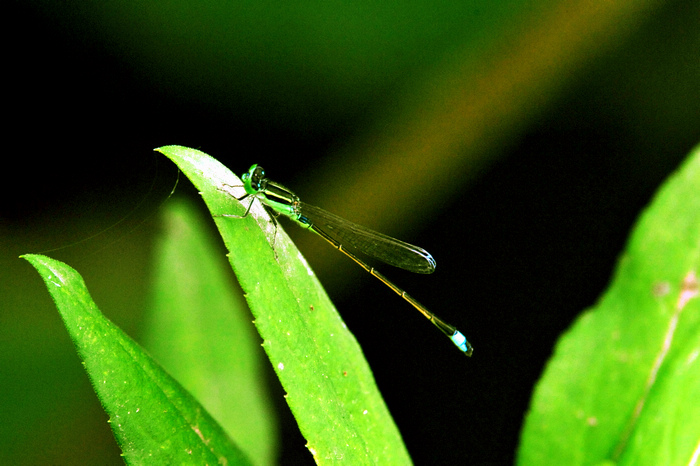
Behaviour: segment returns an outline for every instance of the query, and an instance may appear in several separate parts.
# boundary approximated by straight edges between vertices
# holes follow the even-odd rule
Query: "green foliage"
[[[691,464],[700,447],[700,301],[697,297],[700,266],[700,147],[678,172],[667,181],[640,219],[620,260],[610,287],[596,306],[584,313],[559,342],[543,376],[537,385],[524,428],[518,458],[520,464],[592,464],[609,460],[622,464]]]
[[[155,243],[154,260],[151,284],[151,303],[144,322],[141,340],[149,352],[205,407],[255,464],[263,465],[274,464],[277,454],[278,444],[276,419],[266,384],[266,361],[249,312],[219,245],[210,228],[195,208],[183,199],[172,199],[164,209],[162,233]]]
[[[231,465],[245,460],[243,450],[261,464],[269,464],[273,457],[274,426],[260,417],[271,418],[254,351],[257,342],[220,302],[235,301],[226,290],[231,286],[208,258],[215,256],[215,248],[192,239],[188,226],[197,222],[185,209],[176,207],[168,216],[166,236],[159,249],[150,333],[145,337],[154,354],[189,388],[243,446],[239,449],[226,441],[226,435],[201,406],[125,335],[101,315],[90,298],[82,278],[71,267],[43,256],[25,256],[41,273],[86,366],[97,393],[112,420],[112,427],[128,461],[137,463],[158,453],[163,463],[186,462],[176,454],[212,463],[225,456]],[[229,252],[229,258],[249,302],[263,346],[287,394],[286,399],[317,462],[342,460],[357,464],[410,464],[410,459],[358,345],[341,320],[311,270],[281,228],[256,204],[245,219],[214,217]],[[241,181],[215,160],[196,150],[172,146],[158,149],[174,161],[199,190],[213,214],[243,214],[246,207],[231,195]],[[219,392],[234,387],[230,398]],[[137,413],[139,422],[130,421]]]
[[[105,410],[109,413],[111,426],[127,462],[137,464],[165,464],[208,463],[249,464],[245,456],[232,442],[201,405],[190,395],[132,340],[102,315],[90,296],[82,278],[75,270],[60,262],[41,255],[22,256],[35,267],[44,281],[61,315]]]
[[[636,226],[609,288],[595,307],[585,312],[562,338],[536,390],[524,425],[518,457],[519,464],[588,464],[610,462],[629,464],[689,464],[698,453],[700,420],[700,301],[697,297],[700,248],[700,154],[698,148],[680,170],[663,186]],[[150,329],[145,338],[151,351],[203,403],[204,408],[121,331],[103,317],[91,299],[81,277],[67,265],[39,255],[24,256],[38,270],[56,304],[111,421],[113,430],[128,462],[190,462],[217,462],[224,458],[231,464],[273,462],[276,432],[262,378],[256,337],[251,334],[224,273],[215,261],[216,247],[203,240],[196,216],[176,203],[167,214],[165,234],[158,251]],[[218,214],[243,215],[249,203],[235,200],[244,194],[239,180],[217,161],[198,151],[175,145],[157,149],[175,162],[197,187],[213,215],[252,313],[265,350],[287,394],[286,399],[317,463],[343,461],[353,464],[407,464],[411,461],[359,348],[299,252],[257,202],[245,218],[226,218]],[[208,413],[216,417],[241,447],[236,447]]]
[[[255,202],[248,217],[242,219],[214,217],[229,254],[229,259],[247,299],[265,350],[287,394],[286,399],[307,441],[307,446],[317,461],[342,460],[355,464],[405,464],[411,462],[400,435],[377,388],[371,372],[354,337],[350,334],[308,265],[279,225],[275,225],[259,204]],[[213,215],[243,215],[248,203],[238,202],[232,194],[241,197],[244,193],[240,180],[217,161],[199,151],[177,146],[170,146],[157,149],[173,160],[199,191]]]

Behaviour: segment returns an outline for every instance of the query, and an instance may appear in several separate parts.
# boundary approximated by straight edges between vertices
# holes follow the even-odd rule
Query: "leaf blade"
[[[687,464],[697,443],[697,434],[700,430],[700,411],[696,402],[686,407],[690,418],[667,418],[663,428],[654,422],[655,410],[663,406],[669,412],[677,411],[676,400],[670,395],[680,389],[684,399],[700,398],[700,365],[690,356],[700,351],[700,300],[694,298],[680,307],[679,300],[687,280],[699,271],[700,264],[700,149],[698,147],[685,163],[663,186],[640,218],[621,257],[609,288],[593,308],[585,312],[561,338],[541,380],[537,384],[523,430],[518,456],[519,464],[535,464],[544,461],[566,464],[589,464],[607,460],[644,464]],[[666,450],[657,439],[667,439],[671,429],[695,438],[676,450],[672,459],[649,454],[650,444],[655,445],[660,456]],[[694,376],[675,377],[670,374],[678,373],[678,363]],[[656,428],[656,439],[644,434],[653,431],[652,426]]]
[[[249,217],[238,219],[217,217],[216,222],[229,253],[229,259],[256,319],[256,326],[264,341],[263,346],[287,394],[286,399],[317,462],[340,458],[351,463],[408,464],[410,459],[398,431],[378,390],[370,369],[354,337],[350,334],[306,262],[280,227],[273,224],[259,203],[253,203]],[[242,184],[226,167],[200,151],[179,146],[169,146],[156,149],[175,162],[199,190],[213,214],[243,215],[246,209],[234,196],[243,196]]]
[[[102,315],[90,296],[82,277],[73,269],[65,264],[42,255],[33,254],[21,256],[36,268],[54,300],[103,406],[110,416],[110,425],[128,463],[158,462],[172,464],[203,461],[214,463],[227,460],[231,464],[249,464],[242,452],[236,447],[206,411],[173,379],[166,373],[129,337]]]
[[[151,299],[142,336],[144,346],[186,389],[198,399],[236,441],[254,463],[262,465],[274,464],[278,454],[277,421],[266,385],[267,378],[262,366],[265,362],[259,338],[250,322],[252,318],[241,296],[237,295],[229,267],[214,242],[212,232],[204,227],[204,220],[186,199],[175,199],[166,205],[162,214],[164,226],[155,244]]]

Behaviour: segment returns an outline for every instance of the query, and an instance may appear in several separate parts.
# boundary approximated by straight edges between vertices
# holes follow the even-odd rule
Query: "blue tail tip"
[[[454,344],[463,352],[470,358],[473,352],[473,348],[464,335],[460,331],[455,330],[454,334],[450,337]]]

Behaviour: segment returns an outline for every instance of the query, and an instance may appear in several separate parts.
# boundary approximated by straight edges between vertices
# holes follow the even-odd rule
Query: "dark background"
[[[145,6],[140,2],[9,2],[4,39],[5,178],[0,198],[0,381],[0,463],[103,464],[120,462],[119,452],[102,411],[43,284],[19,254],[44,251],[80,270],[101,310],[138,341],[158,209],[175,182],[176,169],[151,149],[175,143],[204,150],[240,174],[255,162],[265,166],[270,177],[290,187],[306,201],[428,249],[438,261],[435,274],[421,277],[386,267],[379,268],[437,314],[460,328],[476,348],[472,359],[466,360],[412,308],[314,236],[288,226],[363,349],[389,407],[416,464],[512,463],[531,392],[559,335],[603,293],[634,221],[658,187],[700,140],[700,5],[695,1],[629,2],[589,10],[586,2],[415,2],[401,7],[366,3],[309,2],[292,7],[285,4],[209,2],[204,6],[172,1]],[[277,387],[283,430],[281,464],[305,464],[313,462]],[[184,176],[175,195],[200,200]]]

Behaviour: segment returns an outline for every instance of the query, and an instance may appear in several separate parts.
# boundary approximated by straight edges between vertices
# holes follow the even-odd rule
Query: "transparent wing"
[[[349,245],[358,251],[390,265],[416,273],[432,273],[436,265],[432,255],[422,248],[401,241],[344,219],[320,208],[300,202],[300,208],[302,215],[308,219],[313,225],[339,241],[342,245]]]

